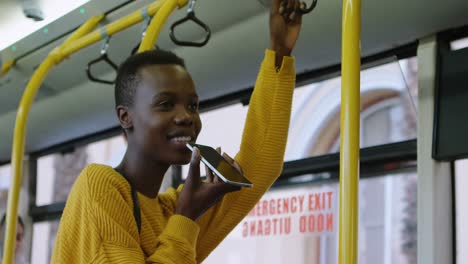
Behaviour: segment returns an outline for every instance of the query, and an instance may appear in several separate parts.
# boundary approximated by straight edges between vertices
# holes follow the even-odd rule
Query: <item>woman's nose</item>
[[[191,113],[189,113],[185,108],[183,109],[178,110],[174,118],[174,121],[176,125],[192,125],[193,123],[193,117]]]

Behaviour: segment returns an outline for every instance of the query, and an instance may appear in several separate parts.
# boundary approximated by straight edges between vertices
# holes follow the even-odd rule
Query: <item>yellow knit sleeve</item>
[[[239,153],[234,158],[241,166],[245,174],[253,183],[254,187],[244,189],[238,192],[227,194],[221,202],[202,216],[198,222],[200,226],[200,233],[197,248],[197,261],[201,262],[249,212],[280,175],[282,169],[290,118],[293,91],[295,86],[295,79],[294,58],[284,56],[282,66],[278,72],[275,67],[275,52],[267,50],[258,76],[250,103]]]
[[[173,215],[170,219],[163,232],[159,237],[157,249],[154,254],[147,258],[147,263],[176,264],[184,263],[185,264],[195,264],[196,254],[195,247],[198,236],[199,228],[197,224],[190,219],[180,215]]]
[[[149,256],[145,256],[139,244],[140,240],[138,234],[132,234],[135,226],[133,212],[132,208],[120,201],[120,198],[112,195],[106,195],[105,201],[99,202],[93,210],[96,212],[96,221],[103,241],[102,246],[96,257],[96,263],[147,263],[170,264],[195,264],[195,247],[198,236],[199,228],[197,224],[191,220],[181,215],[174,215],[170,217],[167,224],[158,238],[156,247],[153,253]],[[126,215],[124,217],[120,216],[122,212]],[[128,220],[133,221],[128,225]]]
[[[82,264],[93,263],[159,263],[163,264],[186,263],[195,263],[195,247],[198,236],[199,228],[197,224],[183,216],[175,215],[168,219],[168,223],[160,235],[154,251],[145,255],[140,245],[140,238],[133,213],[133,204],[129,185],[121,176],[117,174],[109,167],[93,165],[82,173],[72,189],[63,214],[58,233],[52,263]]]

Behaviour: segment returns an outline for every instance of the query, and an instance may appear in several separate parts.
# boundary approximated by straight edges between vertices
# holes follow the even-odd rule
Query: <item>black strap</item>
[[[123,171],[119,169],[115,168],[113,169],[116,171],[124,177],[124,179],[126,179],[129,184],[131,188],[131,193],[133,202],[134,216],[137,226],[139,234],[140,234],[141,230],[141,214],[138,199],[137,192],[133,185],[129,179]]]

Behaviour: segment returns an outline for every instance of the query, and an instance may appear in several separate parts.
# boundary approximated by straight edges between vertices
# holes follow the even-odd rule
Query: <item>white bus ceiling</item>
[[[198,0],[195,11],[198,17],[210,26],[213,34],[208,44],[203,48],[179,47],[170,42],[167,25],[157,42],[161,48],[172,50],[185,59],[189,70],[193,76],[202,100],[216,97],[252,87],[264,48],[268,46],[267,9],[254,0]],[[37,151],[67,141],[117,126],[113,104],[113,86],[98,84],[88,81],[85,72],[86,63],[99,56],[100,42],[75,54],[57,66],[47,77],[31,110],[28,126],[26,152]],[[460,0],[437,1],[433,0],[393,1],[375,0],[362,2],[362,55],[367,56],[409,43],[427,35],[468,24],[468,1]],[[95,1],[84,4],[85,15],[75,10],[48,25],[47,35],[41,29],[14,44],[17,50],[13,52],[11,46],[0,52],[4,62],[22,56],[12,70],[0,79],[0,161],[8,161],[10,157],[16,111],[22,93],[35,68],[51,50],[64,40],[65,36],[45,46],[50,40],[62,35],[81,24],[89,17],[112,9],[125,1]],[[298,73],[319,69],[339,63],[341,50],[341,0],[319,0],[317,7],[312,14],[304,17],[304,29],[295,53]],[[109,52],[110,58],[120,64],[140,39],[141,23],[111,38]],[[146,5],[152,1],[135,1],[107,15],[104,23],[110,22]],[[168,25],[185,14],[185,9],[179,11],[169,19]],[[185,38],[198,36],[181,29],[179,36]]]

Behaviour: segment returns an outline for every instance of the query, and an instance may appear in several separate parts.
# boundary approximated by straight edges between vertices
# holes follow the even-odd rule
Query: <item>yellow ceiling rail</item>
[[[343,0],[342,27],[342,67],[341,104],[340,152],[340,195],[339,228],[339,264],[356,264],[358,257],[358,222],[359,166],[360,100],[360,42],[361,0]]]
[[[105,27],[105,31],[108,36],[111,36],[119,32],[140,22],[144,19],[141,10],[138,10],[110,24]],[[84,36],[71,42],[61,51],[65,57],[74,53],[79,50],[101,40],[102,39],[101,30],[96,30]],[[161,9],[163,5],[171,4],[178,0],[159,0],[147,6],[147,12],[150,17],[154,16]]]
[[[61,47],[65,47],[69,45],[74,41],[82,37],[90,32],[94,29],[95,29],[98,24],[105,16],[103,13],[102,15],[94,16],[90,18],[82,25],[70,35],[70,37],[66,40],[65,40]]]
[[[21,183],[24,148],[26,134],[27,120],[31,106],[37,92],[50,69],[59,63],[65,58],[77,51],[90,45],[102,39],[101,30],[97,30],[90,33],[104,16],[103,15],[91,18],[78,29],[61,45],[50,52],[48,56],[34,73],[25,90],[18,109],[17,114],[14,133],[12,156],[11,155],[12,173],[11,187],[8,196],[5,243],[2,264],[11,264],[14,258],[14,245],[16,234],[16,229],[18,210],[18,202]],[[147,6],[147,12],[150,17],[157,13],[160,8],[163,11],[161,15],[155,17],[148,28],[145,37],[142,42],[147,43],[156,40],[166,19],[177,6],[180,8],[187,4],[187,0],[159,0]],[[132,13],[108,25],[104,28],[108,36],[110,36],[131,26],[144,20],[140,10]],[[154,46],[151,42],[149,45]]]

